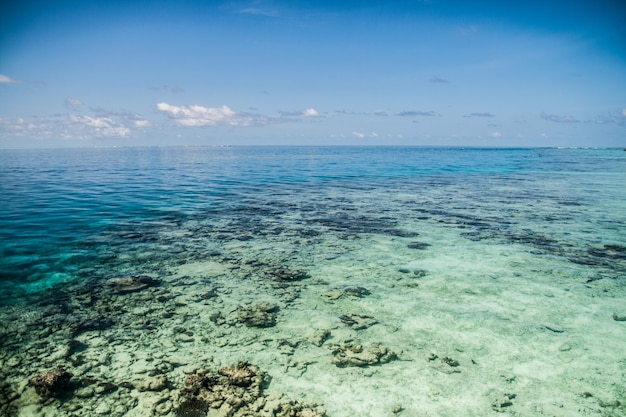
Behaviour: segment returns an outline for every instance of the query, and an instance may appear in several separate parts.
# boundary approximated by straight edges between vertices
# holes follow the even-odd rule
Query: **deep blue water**
[[[253,200],[267,206],[288,196],[292,212],[321,198],[321,190],[334,190],[338,202],[344,190],[361,189],[365,199],[373,190],[389,190],[388,199],[404,190],[424,199],[416,210],[446,217],[472,214],[494,218],[514,201],[524,200],[523,208],[506,214],[522,230],[529,222],[550,222],[549,216],[576,208],[569,217],[591,222],[580,229],[603,227],[586,244],[624,245],[626,193],[626,152],[620,149],[504,149],[393,147],[167,147],[163,148],[124,148],[0,151],[0,298],[20,297],[81,276],[81,270],[108,262],[98,245],[106,245],[109,231],[125,224],[139,225],[162,221],[171,223],[201,215],[225,218]],[[424,198],[443,184],[458,194],[458,199],[434,204],[435,197]],[[548,213],[538,220],[537,213]]]

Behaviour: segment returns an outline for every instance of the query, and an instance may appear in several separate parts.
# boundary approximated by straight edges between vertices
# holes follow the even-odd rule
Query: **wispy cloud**
[[[470,26],[461,27],[457,30],[461,36],[469,36],[473,35],[478,32],[478,26],[474,25],[468,25]]]
[[[77,139],[100,138],[126,138],[131,136],[132,131],[131,127],[142,127],[135,124],[127,126],[121,121],[103,117],[97,117],[89,115],[82,115],[70,114],[68,115],[57,115],[53,116],[9,119],[3,119],[0,124],[0,136],[23,137],[31,139]]]
[[[120,122],[106,117],[96,117],[85,115],[79,115],[69,114],[69,120],[71,121],[72,127],[75,133],[82,133],[89,136],[98,137],[121,137],[121,138],[130,136],[131,132],[130,128],[124,125]]]
[[[564,123],[569,124],[580,123],[584,123],[584,122],[573,117],[569,115],[557,115],[551,114],[541,113],[541,118],[545,120],[557,123]]]
[[[496,138],[500,138],[502,135],[503,134],[499,131],[495,131],[491,132],[491,137]]]
[[[314,108],[308,108],[302,111],[279,111],[280,118],[276,119],[268,118],[273,120],[276,122],[287,121],[291,121],[304,118],[316,118],[324,116]]]
[[[433,111],[403,111],[396,114],[398,116],[407,117],[424,116],[429,117],[434,116],[438,116],[438,114]]]
[[[430,83],[447,83],[450,82],[446,79],[438,77],[431,77],[429,80]]]
[[[11,77],[4,75],[0,74],[0,84],[10,84],[19,83],[20,81],[11,78]]]
[[[81,100],[76,98],[71,97],[67,97],[65,100],[65,107],[69,109],[74,109],[79,107],[83,104]]]
[[[80,140],[94,138],[131,138],[134,132],[144,130],[152,125],[137,113],[108,111],[104,109],[83,109],[81,100],[74,98],[67,98],[65,103],[70,112],[63,114],[56,114],[44,116],[36,116],[25,118],[4,119],[0,120],[0,136],[13,137],[23,137],[33,139],[71,139]]]
[[[599,125],[604,125],[613,124],[621,126],[626,126],[626,109],[622,109],[620,113],[617,115],[610,113],[607,115],[602,115],[595,118],[595,123]]]
[[[377,138],[381,135],[375,131],[372,131],[368,134],[364,132],[358,131],[353,131],[351,135],[357,138],[362,139],[367,137],[372,138]]]
[[[150,88],[150,90],[157,91],[161,91],[169,93],[176,94],[184,92],[184,89],[178,86],[172,86],[166,85],[162,87],[154,87]]]
[[[275,17],[279,15],[279,12],[275,9],[271,9],[255,7],[247,7],[237,11],[237,13],[256,15],[258,15],[270,17]]]
[[[495,117],[495,115],[491,113],[485,112],[479,112],[477,113],[470,113],[469,115],[465,115],[462,117],[479,117],[488,118]]]
[[[257,16],[274,17],[278,17],[280,14],[280,10],[271,4],[268,4],[268,2],[260,0],[255,0],[251,1],[244,1],[232,2],[226,5],[226,9],[236,14],[243,14]]]

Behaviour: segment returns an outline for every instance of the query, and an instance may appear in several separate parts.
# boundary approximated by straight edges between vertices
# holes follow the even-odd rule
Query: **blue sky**
[[[31,147],[256,144],[322,145],[337,144],[504,146],[626,146],[626,4],[622,1],[457,1],[453,0],[375,1],[89,1],[24,1],[0,5],[0,148]]]

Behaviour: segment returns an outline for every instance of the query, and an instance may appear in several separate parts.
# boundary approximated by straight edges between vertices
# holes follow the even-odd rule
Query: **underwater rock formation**
[[[252,306],[243,306],[238,309],[238,321],[244,324],[248,327],[256,327],[263,328],[276,326],[276,318],[279,307],[273,304],[267,303],[260,303]]]
[[[264,395],[263,388],[266,381],[266,374],[254,366],[246,362],[240,362],[236,365],[224,367],[218,370],[216,374],[209,374],[202,372],[197,372],[189,375],[184,387],[180,390],[181,401],[175,411],[177,417],[202,417],[206,416],[243,417],[257,416],[278,417],[323,417],[326,413],[314,405],[303,404],[295,401],[285,400],[281,394]]]
[[[512,400],[516,398],[516,394],[512,393],[506,393],[499,397],[492,402],[492,409],[497,412],[505,412],[507,408],[513,406]]]
[[[297,281],[311,277],[304,271],[299,270],[277,269],[270,273],[274,278],[280,281]]]
[[[626,315],[620,315],[616,313],[613,313],[612,318],[616,321],[626,321]]]
[[[446,356],[446,357],[441,358],[437,355],[433,353],[426,359],[432,363],[431,367],[436,370],[443,373],[448,374],[459,373],[461,372],[459,368],[460,364],[457,360]]]
[[[329,330],[323,329],[319,329],[321,330],[317,330],[310,335],[308,337],[308,341],[314,345],[320,347],[321,347],[328,338],[331,337],[331,333]]]
[[[368,348],[365,348],[359,344],[347,343],[334,349],[332,353],[333,357],[332,362],[338,367],[362,367],[387,363],[397,359],[397,355],[392,351],[385,347],[379,344],[375,344]]]
[[[411,249],[423,250],[431,246],[430,244],[423,242],[412,242],[408,244],[407,247]]]
[[[140,291],[150,287],[158,286],[160,282],[147,275],[138,275],[134,276],[121,278],[113,278],[108,280],[107,283],[116,294],[125,294]]]
[[[206,417],[206,413],[208,409],[208,403],[205,401],[197,399],[187,399],[180,404],[176,410],[176,417]]]
[[[263,381],[263,374],[255,367],[250,365],[245,362],[241,362],[237,365],[224,367],[218,370],[218,374],[226,377],[229,384],[240,387],[249,387],[255,384],[259,386]]]
[[[70,372],[68,372],[63,368],[57,368],[42,372],[29,380],[29,384],[33,386],[35,390],[41,397],[45,398],[61,396],[72,390],[72,387],[70,381],[73,376]]]
[[[343,293],[350,296],[361,298],[372,294],[370,291],[363,287],[357,286],[348,286],[343,289]]]
[[[364,315],[352,314],[347,314],[339,316],[340,321],[347,325],[356,330],[360,330],[365,329],[373,325],[378,323],[373,317]]]

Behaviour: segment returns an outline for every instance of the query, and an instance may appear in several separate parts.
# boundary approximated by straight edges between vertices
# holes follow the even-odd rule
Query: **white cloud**
[[[0,83],[5,83],[7,84],[12,83],[19,83],[19,81],[13,79],[5,75],[0,74]]]
[[[364,138],[365,136],[365,134],[361,132],[353,131],[352,133],[355,137],[360,138]]]
[[[172,119],[181,125],[186,126],[218,126],[222,125],[231,126],[250,126],[255,124],[255,119],[249,115],[235,112],[225,105],[215,108],[197,105],[185,106],[175,106],[163,102],[157,104],[157,109],[167,114]]]
[[[27,120],[23,118],[18,118],[11,120],[3,120],[0,124],[0,137],[4,132],[8,136],[16,136],[34,139],[55,139],[59,138],[68,139],[101,138],[124,137],[130,136],[131,132],[130,128],[121,123],[109,118],[70,114],[66,118],[60,115],[44,117],[34,117]]]
[[[13,138],[20,137],[37,140],[56,139],[86,140],[97,138],[131,138],[134,132],[150,127],[151,123],[135,113],[110,111],[99,108],[84,109],[91,113],[79,112],[77,108],[73,108],[65,114],[55,114],[43,116],[21,117],[10,119],[0,119],[0,137]],[[77,99],[68,98],[65,103],[83,103]]]
[[[151,123],[149,121],[145,120],[137,120],[135,121],[134,122],[134,126],[139,128],[150,127],[151,125]]]
[[[313,108],[308,108],[301,114],[305,117],[318,117],[321,115]]]
[[[491,134],[491,137],[496,138],[500,138],[502,136],[501,132],[497,131],[493,131]]]
[[[95,117],[84,115],[76,115],[70,114],[69,119],[73,125],[72,127],[78,130],[88,134],[91,136],[100,137],[125,137],[129,136],[131,132],[129,128],[107,117]]]
[[[626,117],[626,109],[625,107],[622,111],[622,116]]]

